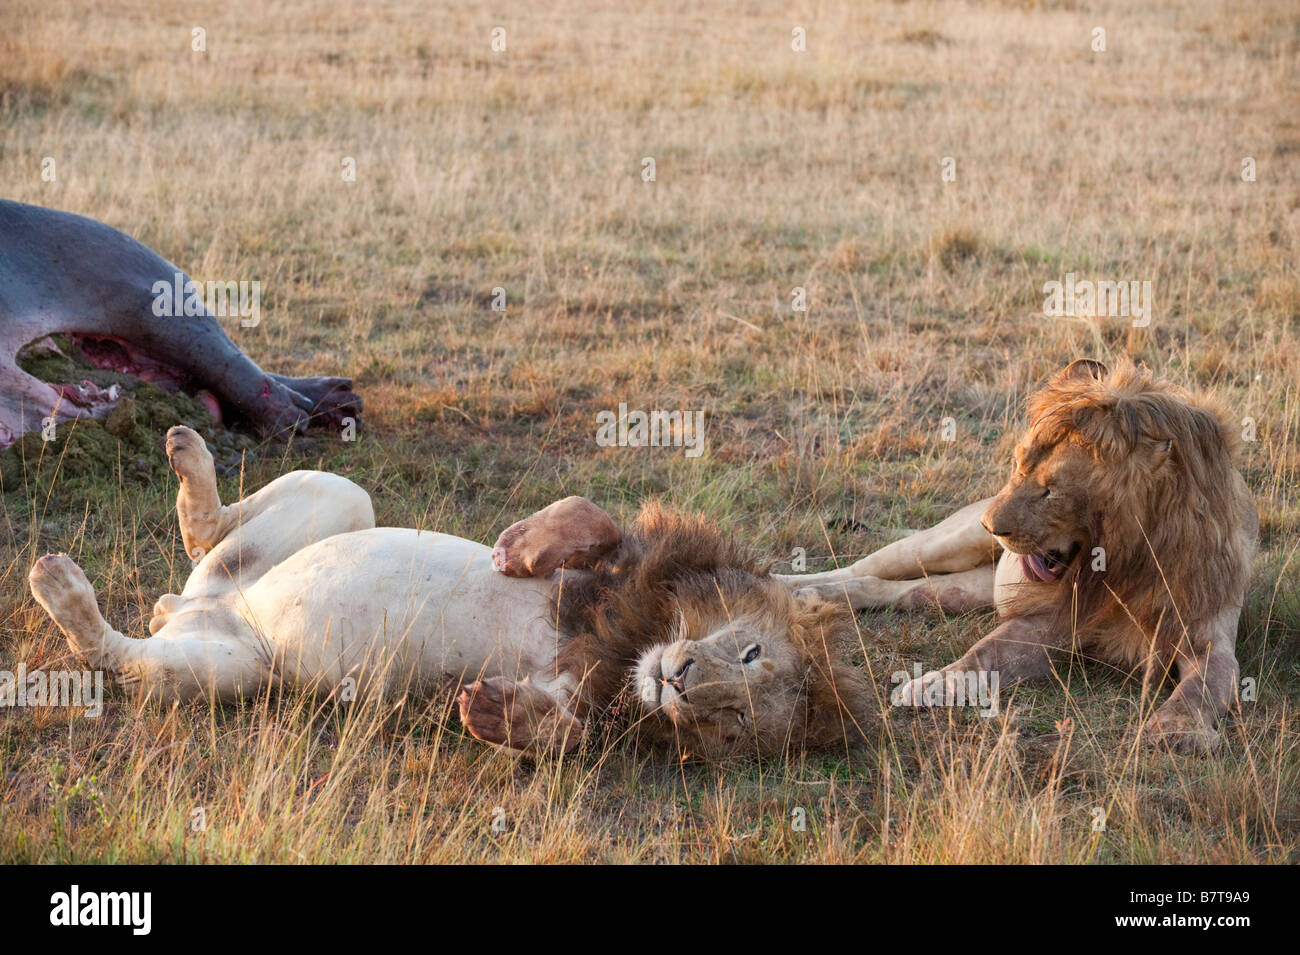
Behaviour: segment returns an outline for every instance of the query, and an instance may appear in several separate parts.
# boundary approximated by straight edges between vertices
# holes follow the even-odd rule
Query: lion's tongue
[[[1061,570],[1054,570],[1050,567],[1045,558],[1040,555],[1021,555],[1021,561],[1022,567],[1027,577],[1038,582],[1051,582],[1059,579],[1061,575]]]

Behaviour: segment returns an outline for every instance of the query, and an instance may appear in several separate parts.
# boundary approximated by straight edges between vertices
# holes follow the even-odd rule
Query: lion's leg
[[[181,595],[184,600],[222,596],[248,587],[272,567],[308,545],[335,535],[374,527],[374,515],[368,493],[342,476],[316,471],[297,471],[281,476],[244,500],[222,508],[230,517],[231,527],[195,567]]]
[[[221,505],[218,494],[213,459],[202,437],[187,426],[173,426],[167,433],[165,446],[170,465],[180,481],[176,505],[178,521],[187,555],[197,563],[236,525],[237,519],[230,509]]]
[[[980,522],[991,498],[965,506],[935,526],[891,543],[845,568],[809,575],[778,575],[780,579],[799,587],[840,581],[860,577],[872,577],[884,580],[910,580],[929,574],[957,573],[994,562],[1001,548]]]
[[[186,550],[196,565],[233,531],[269,510],[281,510],[295,506],[295,495],[303,495],[304,489],[280,478],[232,505],[222,505],[219,499],[213,460],[204,440],[189,427],[176,426],[169,429],[166,438],[166,450],[170,464],[180,483],[177,500],[177,518]],[[315,535],[298,546],[320,539],[322,535],[309,527],[306,533]],[[330,489],[307,489],[316,499]],[[320,472],[291,472],[295,474],[312,474]],[[309,507],[321,502],[314,499]]]
[[[925,705],[924,690],[935,680],[947,674],[977,672],[996,674],[999,687],[1026,680],[1044,679],[1051,676],[1074,648],[1074,635],[1047,625],[1043,619],[1035,617],[1017,617],[1005,621],[973,646],[958,660],[939,671],[931,671],[895,689],[892,699],[896,704]]]
[[[72,650],[94,668],[107,670],[122,684],[168,700],[213,696],[225,700],[252,694],[270,678],[270,664],[247,625],[224,607],[191,612],[147,639],[131,639],[110,627],[99,611],[94,590],[80,568],[67,555],[46,555],[37,561],[28,577],[33,595],[64,633]]]
[[[1217,746],[1220,736],[1215,726],[1218,716],[1230,707],[1236,698],[1240,669],[1235,654],[1235,640],[1239,608],[1231,608],[1220,613],[1209,629],[1209,639],[1199,641],[1200,651],[1179,649],[1176,660],[1179,682],[1171,695],[1146,723],[1144,733],[1149,739],[1181,753],[1208,752]]]
[[[135,659],[136,644],[108,626],[99,610],[93,589],[82,571],[69,556],[50,554],[38,559],[29,574],[29,584],[34,597],[64,633],[73,652],[94,667],[117,671],[126,668]]]
[[[562,701],[569,695],[563,680],[536,684],[532,678],[516,681],[499,676],[478,681],[465,687],[458,698],[461,721],[474,737],[506,751],[528,756],[560,755],[576,748],[581,741],[584,724]]]
[[[854,611],[869,609],[935,610],[945,613],[956,614],[993,606],[995,566],[988,565],[961,572],[934,575],[912,580],[892,580],[873,577],[857,577],[837,582],[817,584],[797,589],[796,595],[816,595],[826,600],[847,599]]]

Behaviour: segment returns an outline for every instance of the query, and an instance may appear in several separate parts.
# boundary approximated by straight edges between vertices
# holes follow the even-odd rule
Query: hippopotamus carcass
[[[310,423],[339,423],[348,417],[358,418],[362,403],[347,377],[292,378],[264,371],[234,344],[199,297],[185,304],[170,292],[160,298],[160,289],[188,290],[190,281],[180,269],[123,232],[84,216],[0,199],[0,448],[9,446],[24,432],[41,429],[47,418],[59,422],[89,415],[106,416],[117,396],[115,392],[87,385],[44,383],[21,369],[16,359],[20,348],[55,334],[67,335],[94,366],[132,374],[173,390],[179,388],[200,395],[216,414],[226,413],[265,433],[281,434],[306,428]]]

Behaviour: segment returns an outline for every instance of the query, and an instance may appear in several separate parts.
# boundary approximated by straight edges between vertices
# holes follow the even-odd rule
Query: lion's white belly
[[[494,674],[518,678],[550,666],[557,650],[550,582],[508,578],[492,569],[489,547],[450,535],[397,528],[378,528],[337,535],[308,546],[271,569],[242,595],[238,612],[268,640],[279,672],[286,681],[306,685],[320,680],[323,690],[349,676],[367,684],[383,671],[387,686],[450,679],[469,681]]]

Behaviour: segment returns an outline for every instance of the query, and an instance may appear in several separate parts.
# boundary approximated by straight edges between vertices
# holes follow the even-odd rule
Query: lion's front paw
[[[559,566],[583,567],[610,551],[621,540],[621,533],[611,519],[597,506],[584,498],[572,496],[555,503],[510,526],[499,535],[491,554],[492,563],[498,572],[511,577],[549,577]]]
[[[466,686],[457,699],[461,720],[472,735],[481,740],[521,754],[564,753],[575,749],[581,741],[583,723],[544,692],[524,683],[518,683],[504,677],[493,677]]]
[[[896,688],[891,695],[892,706],[927,707],[942,702],[942,693],[937,694],[932,688],[938,687],[941,692],[944,685],[944,674],[940,671],[929,671],[920,677],[910,680]]]
[[[524,553],[522,542],[527,530],[526,522],[519,522],[509,527],[499,536],[491,553],[491,559],[495,570],[509,577],[525,577],[533,575],[533,567],[537,562]],[[547,574],[554,568],[549,568]]]
[[[178,424],[169,429],[166,436],[165,450],[172,469],[182,481],[194,479],[204,479],[215,480],[213,458],[204,440],[191,428]]]
[[[794,598],[804,600],[816,600],[831,601],[844,597],[844,587],[840,584],[832,583],[830,584],[817,584],[800,587],[796,587],[794,591]],[[785,578],[785,582],[791,584],[794,578]]]
[[[1142,732],[1148,742],[1166,748],[1172,752],[1184,755],[1210,753],[1220,744],[1221,735],[1214,727],[1206,725],[1200,718],[1192,714],[1161,708],[1147,722]]]

